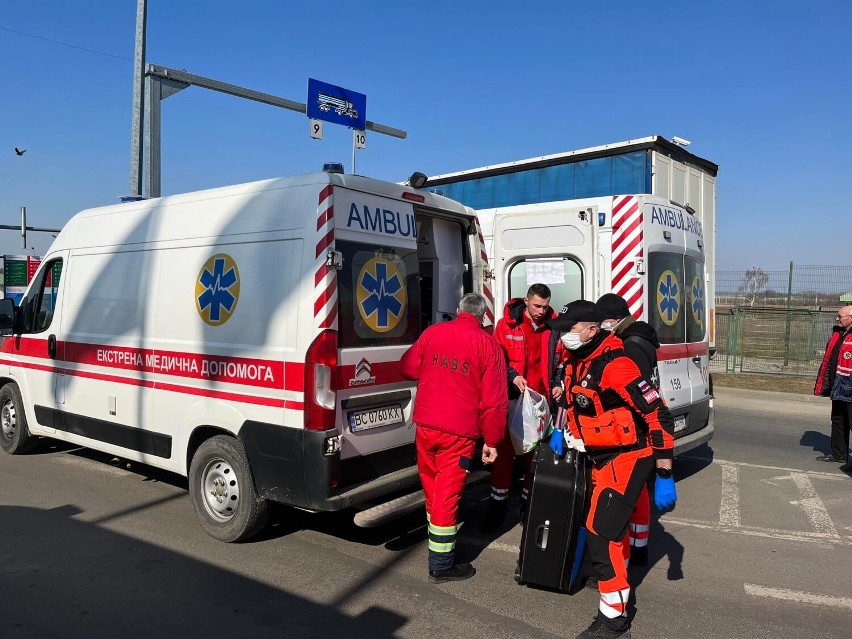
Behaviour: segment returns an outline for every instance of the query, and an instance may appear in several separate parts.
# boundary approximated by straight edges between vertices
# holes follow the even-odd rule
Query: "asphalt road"
[[[426,581],[426,548],[422,512],[374,530],[362,530],[351,524],[351,514],[314,515],[278,507],[271,528],[250,543],[227,545],[206,536],[196,524],[183,481],[150,468],[60,444],[44,443],[34,455],[0,457],[0,637],[193,637],[208,636],[360,638],[525,638],[573,637],[590,623],[597,607],[597,593],[586,589],[573,597],[519,586],[511,580],[520,533],[515,517],[496,538],[482,538],[472,532],[483,512],[488,487],[479,484],[467,492],[463,510],[470,532],[463,530],[458,555],[474,562],[479,573],[468,582],[434,585]],[[847,638],[852,630],[852,479],[835,465],[813,460],[828,448],[828,403],[800,397],[718,388],[715,440],[676,462],[679,507],[652,524],[649,568],[630,568],[636,593],[634,638]]]

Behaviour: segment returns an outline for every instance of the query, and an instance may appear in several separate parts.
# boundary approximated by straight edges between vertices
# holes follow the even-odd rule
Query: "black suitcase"
[[[529,496],[527,520],[523,531],[519,563],[520,573],[519,583],[545,587],[572,594],[583,587],[578,576],[585,548],[585,522],[591,490],[590,468],[585,454],[574,450],[567,451],[563,458],[557,457],[545,442],[538,446],[532,465],[533,479]]]

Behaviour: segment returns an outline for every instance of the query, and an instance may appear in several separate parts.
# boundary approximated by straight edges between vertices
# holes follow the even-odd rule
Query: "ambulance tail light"
[[[337,367],[337,332],[332,330],[325,330],[314,340],[307,351],[305,371],[305,397],[304,424],[306,430],[321,431],[329,430],[335,428],[336,398],[335,380]]]

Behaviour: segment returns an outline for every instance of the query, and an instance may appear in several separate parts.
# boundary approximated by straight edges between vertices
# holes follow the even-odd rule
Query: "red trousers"
[[[498,456],[492,465],[491,474],[491,498],[498,501],[502,501],[508,499],[514,465],[517,454],[511,441],[511,437],[507,434],[500,442],[497,447]],[[524,463],[524,478],[522,498],[527,499],[531,483],[531,475],[530,471],[531,461],[535,451],[534,450],[523,455]]]
[[[429,553],[429,571],[446,570],[456,564],[454,554],[457,532],[457,517],[459,503],[464,490],[468,469],[475,451],[475,440],[424,427],[418,425],[415,438],[417,453],[418,468],[424,491],[428,525]]]
[[[627,533],[629,520],[644,488],[647,496],[647,482],[654,467],[653,450],[649,447],[640,450],[620,454],[601,467],[593,467],[592,472],[593,489],[589,514],[586,523],[588,532],[587,551],[599,583],[601,613],[609,618],[625,616],[630,589],[627,578],[627,568],[626,559],[629,555],[630,541]]]

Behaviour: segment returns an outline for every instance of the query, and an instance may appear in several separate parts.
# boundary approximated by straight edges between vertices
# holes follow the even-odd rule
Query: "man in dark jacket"
[[[506,436],[507,400],[506,370],[504,356],[496,342],[481,326],[487,303],[480,294],[470,293],[460,300],[456,320],[431,325],[400,359],[402,377],[418,381],[413,418],[416,428],[415,439],[419,472],[424,491],[428,524],[429,580],[433,582],[458,581],[472,577],[476,571],[470,563],[455,563],[458,507],[478,438],[483,437],[482,461],[487,464],[496,461],[498,443]]]
[[[826,348],[824,357],[818,372],[814,393],[818,396],[826,396],[831,398],[831,454],[817,457],[818,461],[843,463],[847,461],[849,450],[850,427],[852,427],[852,304],[840,309],[835,319],[836,323]]]

